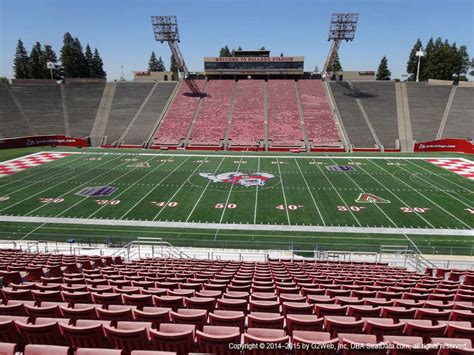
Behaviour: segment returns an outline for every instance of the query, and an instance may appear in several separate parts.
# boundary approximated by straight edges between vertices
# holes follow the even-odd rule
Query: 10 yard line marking
[[[194,211],[200,202],[207,189],[211,182],[209,179],[205,187],[197,201],[195,203],[185,222],[188,222],[194,212]],[[223,157],[214,172],[214,176],[216,174],[224,160],[225,160],[225,157]]]
[[[59,186],[63,183],[68,181],[87,172],[88,174],[89,172],[90,171],[86,171],[81,173],[80,173],[69,178],[63,181],[61,184],[52,186],[48,188],[42,190],[19,201],[12,205],[6,207],[1,210],[0,209],[0,213],[11,208],[30,199],[43,193]],[[101,166],[107,164],[114,161],[120,157],[115,157],[109,161],[103,162],[105,163],[98,165]],[[27,213],[28,216],[28,214],[35,211],[36,209]],[[89,162],[87,162],[79,166],[85,165]],[[38,208],[44,207],[44,205],[39,207]]]
[[[235,185],[235,181],[232,181],[231,187],[228,194],[223,210],[221,217],[219,221],[219,224],[223,224],[222,223],[230,198],[231,194]],[[241,155],[238,167],[236,172],[239,172],[243,157]],[[219,229],[217,229],[214,238],[215,241],[219,232]]]
[[[258,189],[259,185],[257,183],[256,190],[256,194],[254,208],[254,224],[256,224],[257,213],[258,199]],[[260,174],[260,158],[258,158],[257,169],[257,174]]]
[[[461,223],[469,228],[471,228],[471,226],[470,226],[458,218],[430,199],[423,194],[413,188],[402,180],[398,178],[374,162],[371,163],[375,165],[384,171],[389,174],[394,178],[398,180],[415,192],[420,195],[425,199],[442,210],[447,214],[449,215]]]
[[[166,176],[159,181],[161,182],[158,183],[136,203],[126,212],[119,218],[121,220],[137,206],[147,197],[154,191],[172,174],[180,167],[192,157],[189,157],[183,161]],[[164,163],[165,162],[161,163],[164,164]]]
[[[207,158],[207,155],[202,161],[193,171],[186,179],[181,185],[169,199],[163,208],[157,213],[153,219],[154,222],[158,217],[165,209],[173,199],[179,192],[184,186],[188,181],[201,166],[202,164],[206,162]]]
[[[308,190],[319,215],[321,219],[324,226],[326,226],[326,222],[325,222],[323,217],[318,206],[311,190],[303,173],[297,160],[294,158],[296,164],[302,176]]]
[[[362,226],[362,225],[358,219],[356,217],[350,207],[345,201],[335,187],[331,181],[322,169],[318,164],[315,165],[318,167],[322,174],[330,184],[332,188],[336,193],[344,205],[350,213],[356,222],[361,228]],[[315,162],[314,158],[313,157],[312,161]]]
[[[409,204],[408,204],[399,197],[393,192],[388,189],[387,188],[387,187],[369,173],[364,170],[361,166],[358,166],[359,170],[360,169],[367,175],[381,186],[388,192],[391,194],[398,200],[406,206],[409,206]],[[414,213],[420,218],[428,225],[434,229],[437,229],[432,224],[419,213],[413,210]]]
[[[287,215],[288,225],[291,225],[291,223],[288,208],[286,196],[281,171],[279,159],[277,157],[277,164],[280,177],[284,201],[286,214]]]

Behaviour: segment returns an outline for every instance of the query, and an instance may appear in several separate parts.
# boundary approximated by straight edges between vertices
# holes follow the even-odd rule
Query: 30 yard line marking
[[[409,205],[404,201],[397,195],[386,187],[385,185],[375,178],[363,168],[361,167],[363,166],[358,166],[359,170],[360,169],[367,175],[377,183],[381,186],[403,204],[406,206],[410,206]],[[413,213],[423,220],[423,221],[428,224],[431,228],[436,229],[432,224],[419,213],[415,211],[413,211]]]
[[[180,167],[192,157],[189,157],[182,162],[167,175],[163,178],[148,192],[137,202],[126,212],[120,217],[120,221],[121,220],[135,208],[146,198],[152,193],[170,176]],[[161,163],[164,164],[165,162]]]
[[[401,182],[406,186],[410,188],[413,192],[414,191],[428,201],[455,219],[462,224],[471,229],[472,227],[461,220],[439,205],[415,189],[414,189],[408,184],[402,180],[398,178],[386,170],[382,167],[381,167],[377,164],[376,163],[369,160],[373,164],[377,166],[384,171],[390,175],[394,178]]]
[[[286,216],[287,214],[288,225],[291,225],[290,217],[289,214],[287,201],[284,187],[283,180],[281,172],[280,163],[278,157],[277,160],[277,164],[280,177],[280,180],[282,188],[283,196],[285,206]]]
[[[256,192],[254,208],[254,224],[256,224],[257,215],[258,197],[258,183],[256,187]],[[257,174],[260,174],[260,158],[258,158],[257,167]]]
[[[23,171],[16,174],[12,175],[12,177],[18,176],[19,179],[5,184],[0,186],[1,193],[7,195],[11,195],[18,192],[31,187],[39,183],[45,182],[45,180],[52,178],[56,178],[71,172],[73,168],[57,171],[53,171],[45,172],[40,169],[35,171],[34,168],[23,170]],[[9,185],[17,183],[21,183],[23,179],[21,178],[22,173],[26,173],[30,171],[34,174],[27,174],[27,178],[33,178],[37,175],[40,176],[40,180],[35,181],[33,183],[9,192],[4,192],[3,188]],[[79,158],[71,161],[63,162],[63,164],[59,164],[53,168],[60,168],[71,163],[83,159],[80,155]],[[45,166],[50,163],[47,163],[42,166]],[[61,159],[67,160],[66,157]]]
[[[58,185],[55,185],[48,188],[42,190],[34,194],[29,196],[14,204],[6,207],[1,210],[0,211],[1,212],[2,212],[9,209],[34,197],[44,193],[45,192],[57,187],[61,185],[62,184]],[[63,181],[63,183],[68,181],[81,175],[87,173],[91,172],[89,171],[85,171],[81,173],[80,173],[69,178]],[[120,157],[116,157],[112,159],[107,161],[99,166],[104,165],[114,161]],[[40,208],[46,206],[44,205],[39,207],[37,208]],[[27,215],[31,212],[36,211],[34,210],[25,215]],[[88,163],[83,164],[84,165]]]
[[[209,180],[206,185],[197,201],[195,203],[185,222],[188,222],[202,198],[211,182],[211,180]],[[215,175],[224,161],[225,159],[225,157],[223,157],[215,170],[213,174]]]
[[[219,225],[222,224],[223,219],[228,206],[231,194],[235,185],[235,182],[233,181],[229,190],[225,204],[222,212],[221,217],[219,221]],[[237,172],[239,172],[241,164],[242,164],[242,159],[243,157],[241,155],[239,162],[236,173]],[[214,238],[215,241],[219,232],[219,229],[217,229]]]
[[[306,186],[316,208],[320,218],[324,226],[326,225],[326,223],[322,215],[314,197],[310,187],[304,175],[296,158],[294,158],[296,164],[302,176]]]
[[[207,155],[201,162],[192,172],[181,185],[175,192],[168,200],[166,204],[162,208],[155,216],[153,219],[154,222],[158,217],[165,209],[174,198],[184,186],[188,181],[195,173],[201,166],[202,164],[206,162],[207,158]]]
[[[339,198],[347,209],[356,222],[361,228],[362,226],[362,225],[358,219],[356,217],[350,208],[350,207],[345,201],[340,194],[333,184],[331,180],[327,177],[325,173],[320,166],[321,165],[315,164],[329,183],[334,191],[335,191]],[[313,162],[315,162],[314,158],[313,157]]]

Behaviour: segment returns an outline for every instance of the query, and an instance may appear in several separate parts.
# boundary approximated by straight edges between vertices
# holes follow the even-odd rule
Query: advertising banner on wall
[[[444,139],[415,143],[414,148],[414,152],[443,152],[441,151],[450,152],[459,152],[471,154],[474,154],[474,145],[470,141],[463,139],[444,138]]]
[[[45,136],[40,136],[22,137],[16,138],[0,139],[0,149],[9,148],[34,147],[37,146],[64,146],[85,147],[89,146],[88,139],[82,138],[78,138],[61,135],[49,135]]]

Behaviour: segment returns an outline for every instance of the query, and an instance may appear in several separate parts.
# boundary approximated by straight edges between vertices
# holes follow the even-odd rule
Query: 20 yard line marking
[[[277,159],[277,164],[280,177],[280,182],[281,182],[283,197],[285,206],[286,216],[287,214],[288,225],[291,225],[287,202],[283,180],[281,172],[280,163],[278,157]]]
[[[0,209],[0,213],[11,208],[32,198],[52,189],[60,186],[61,184],[59,185],[55,185],[48,188],[42,190],[21,200],[14,204],[6,207],[1,210]],[[63,183],[68,181],[76,177],[86,173],[89,173],[91,171],[85,171],[81,173],[80,173],[69,178],[63,181]],[[114,161],[120,157],[116,157],[114,158],[99,165],[99,166],[107,164]],[[27,215],[35,211],[36,209],[32,211],[31,211],[26,214]],[[41,206],[37,208],[40,208],[46,206],[44,205]],[[84,165],[88,163],[83,164]],[[81,186],[83,185],[78,185]]]
[[[428,201],[439,208],[462,224],[471,229],[472,227],[461,220],[430,199],[415,189],[414,189],[408,184],[402,180],[398,178],[374,162],[373,162],[369,159],[370,162],[378,167],[390,175],[394,178],[401,182],[408,187],[413,191],[414,191]]]
[[[304,175],[296,158],[294,158],[296,164],[302,176],[307,188],[310,195],[316,208],[319,215],[324,226],[326,225],[326,223],[322,215],[318,206],[311,190]]]
[[[154,222],[158,217],[165,209],[174,198],[184,186],[188,181],[201,166],[204,162],[205,163],[208,157],[206,156],[202,161],[192,172],[181,185],[170,198],[162,209],[157,213],[153,219]]]
[[[315,164],[321,172],[322,174],[330,184],[333,190],[335,191],[339,198],[347,209],[356,222],[361,228],[362,226],[362,225],[358,219],[356,217],[350,208],[350,207],[345,201],[337,190],[334,186],[332,182],[327,176],[320,166],[319,164]],[[312,161],[315,162],[314,158],[313,157]]]
[[[256,224],[257,213],[258,199],[258,185],[257,183],[256,190],[256,194],[254,208],[254,224]],[[258,158],[257,169],[257,174],[260,174],[260,158]]]
[[[206,185],[200,196],[194,205],[185,222],[188,222],[202,198],[211,182],[211,180],[209,180]],[[224,162],[225,158],[224,156],[215,170],[214,172],[214,176],[215,175],[219,169],[222,163]]]
[[[163,178],[148,192],[137,202],[127,211],[119,218],[121,220],[135,208],[146,198],[158,188],[162,183],[180,167],[192,157],[189,157],[182,162],[167,175]],[[164,164],[165,162],[161,163]]]

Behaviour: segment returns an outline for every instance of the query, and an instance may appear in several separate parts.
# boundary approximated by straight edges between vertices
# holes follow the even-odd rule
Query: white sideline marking
[[[390,159],[399,160],[415,160],[438,159],[444,159],[447,157],[414,157],[380,156],[335,156],[303,155],[299,156],[289,155],[285,155],[281,156],[277,155],[248,155],[242,154],[242,157],[249,158],[287,158],[310,159],[318,158],[319,159],[375,159],[386,160]],[[78,154],[89,155],[134,155],[132,156],[141,155],[152,155],[169,156],[202,157],[207,155],[199,154],[183,154],[175,153],[177,154],[161,153],[135,153],[129,152],[125,153],[117,152],[69,152],[56,152],[59,153]],[[218,154],[208,155],[210,157],[223,157],[238,158],[240,155]],[[472,161],[466,158],[460,157],[455,158],[472,164]]]
[[[281,185],[283,194],[285,209],[288,221],[288,224],[291,225],[291,224],[288,207],[283,181],[280,165],[279,158],[277,158],[277,164],[280,177]]]
[[[143,221],[119,220],[90,219],[55,217],[8,216],[0,215],[0,222],[14,222],[33,223],[56,224],[94,225],[117,226],[140,227],[163,228],[198,229],[258,231],[275,231],[275,225],[245,224],[229,224],[207,223],[181,222]],[[467,236],[472,237],[474,233],[471,229],[440,229],[418,228],[394,228],[382,227],[318,226],[286,225],[278,225],[278,230],[288,232],[320,232],[343,233],[391,234],[429,235],[450,236]]]

